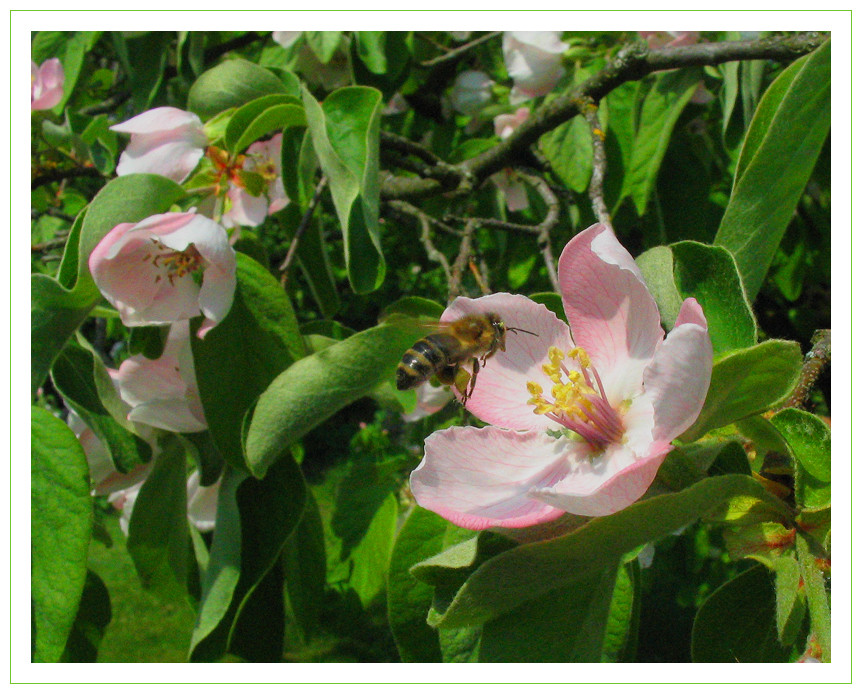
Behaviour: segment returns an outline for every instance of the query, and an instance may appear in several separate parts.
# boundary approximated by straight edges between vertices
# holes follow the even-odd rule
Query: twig
[[[288,271],[297,250],[299,242],[309,224],[314,211],[317,206],[323,191],[327,183],[327,176],[322,176],[318,183],[313,196],[297,228],[284,260],[278,268],[282,275],[282,283],[284,284],[286,280]]]
[[[452,273],[449,285],[449,304],[459,295],[461,287],[461,279],[471,257],[473,236],[476,226],[475,222],[471,221],[465,226],[458,254],[452,268]]]
[[[431,238],[431,227],[435,222],[434,218],[410,204],[402,201],[389,201],[388,206],[398,214],[409,216],[418,220],[420,227],[420,239],[429,259],[440,264],[445,276],[448,286],[452,286],[452,274],[451,267],[446,256],[435,247]]]
[[[810,392],[821,372],[831,359],[831,329],[816,330],[812,337],[813,346],[805,356],[799,382],[790,396],[781,406],[778,410],[794,407],[798,408],[803,406],[808,399]]]
[[[593,151],[592,164],[592,174],[589,186],[589,194],[594,214],[599,222],[610,227],[611,219],[603,195],[603,183],[607,164],[604,146],[605,134],[601,127],[598,116],[598,109],[595,103],[584,105],[583,112],[591,131]]]
[[[99,103],[81,109],[81,113],[85,115],[92,116],[111,112],[131,97],[132,92],[128,89],[123,89]]]
[[[477,46],[501,35],[502,32],[496,31],[485,34],[476,39],[455,48],[449,50],[444,54],[420,63],[420,67],[433,67],[451,61],[456,60]]]
[[[526,182],[533,186],[547,205],[547,210],[545,218],[537,227],[539,231],[537,241],[541,253],[548,273],[550,283],[556,292],[560,293],[560,287],[550,241],[550,232],[559,220],[560,202],[548,185],[541,177],[521,171],[518,171],[519,176]]]

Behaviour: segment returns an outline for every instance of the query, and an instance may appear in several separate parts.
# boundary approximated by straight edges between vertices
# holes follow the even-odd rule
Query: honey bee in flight
[[[436,330],[418,341],[404,354],[396,370],[396,385],[399,390],[416,388],[434,375],[445,385],[455,385],[462,395],[462,405],[466,402],[474,390],[480,367],[485,365],[486,361],[498,351],[505,351],[507,332],[522,332],[537,335],[529,331],[506,326],[498,313],[488,312],[467,315],[453,321],[434,324]],[[464,365],[472,361],[471,371],[467,371]]]

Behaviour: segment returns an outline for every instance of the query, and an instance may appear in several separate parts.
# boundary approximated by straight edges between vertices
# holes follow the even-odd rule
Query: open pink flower
[[[285,48],[288,48],[299,39],[303,32],[301,31],[273,31],[272,36],[273,40]]]
[[[505,352],[496,353],[481,370],[466,408],[493,427],[455,427],[432,434],[426,441],[424,460],[411,476],[412,491],[420,505],[465,528],[524,527],[551,520],[566,512],[588,516],[609,515],[633,503],[647,490],[674,439],[694,422],[704,402],[711,374],[712,349],[703,312],[694,298],[685,299],[673,330],[665,338],[657,308],[631,255],[625,250],[608,227],[597,223],[571,240],[561,254],[559,272],[563,302],[569,326],[544,307],[524,297],[497,293],[477,299],[457,298],[440,319],[453,320],[468,313],[496,311],[507,326],[536,333],[508,332]]]
[[[180,320],[193,318],[202,313],[205,319],[198,333],[200,337],[225,317],[232,303],[235,286],[236,254],[229,244],[225,229],[212,220],[191,211],[183,213],[168,213],[151,216],[137,223],[123,223],[113,228],[98,244],[89,257],[89,267],[96,284],[109,302],[117,308],[124,325],[131,326],[166,324]]]
[[[45,61],[41,66],[37,66],[35,62],[31,61],[31,111],[51,109],[61,101],[63,96],[64,76],[63,66],[58,58],[52,58]]]
[[[119,368],[119,385],[121,397],[131,408],[127,416],[130,421],[148,425],[164,430],[185,433],[205,430],[207,426],[198,390],[189,335],[189,321],[179,321],[172,324],[162,355],[153,361],[141,355],[136,355],[123,361]]]
[[[221,221],[225,227],[242,226],[257,226],[263,223],[266,217],[284,208],[289,201],[283,185],[281,174],[281,153],[282,135],[278,134],[269,140],[256,142],[249,147],[243,160],[243,169],[258,174],[266,181],[267,190],[264,195],[252,196],[245,188],[232,184],[227,194],[231,206],[222,214]]]
[[[131,134],[131,141],[120,157],[116,170],[118,175],[137,173],[157,173],[178,182],[183,181],[196,166],[203,155],[209,142],[198,115],[171,107],[160,107],[146,111],[124,122],[110,127],[113,131]]]
[[[549,93],[564,74],[561,56],[569,47],[559,39],[562,32],[516,31],[503,33],[503,53],[507,72],[515,84],[510,94],[510,103],[515,104]]]

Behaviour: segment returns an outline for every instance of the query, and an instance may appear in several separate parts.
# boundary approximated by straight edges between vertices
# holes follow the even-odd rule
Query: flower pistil
[[[527,402],[534,407],[534,414],[545,416],[578,435],[596,451],[605,450],[610,444],[621,442],[625,431],[620,412],[609,403],[598,373],[592,366],[588,354],[581,348],[575,347],[566,354],[559,348],[554,346],[548,350],[549,363],[543,364],[542,370],[552,382],[551,393],[552,401],[545,398],[542,386],[532,381],[527,383],[527,388],[531,396]],[[566,356],[574,361],[574,368],[569,368],[565,361]]]
[[[142,259],[145,263],[150,259],[154,267],[164,270],[164,274],[173,287],[175,278],[181,278],[188,274],[192,274],[198,278],[205,268],[206,262],[193,243],[189,244],[185,250],[181,251],[170,248],[154,237],[149,240],[157,248],[155,252],[145,254]],[[155,282],[161,281],[162,273],[155,277]]]

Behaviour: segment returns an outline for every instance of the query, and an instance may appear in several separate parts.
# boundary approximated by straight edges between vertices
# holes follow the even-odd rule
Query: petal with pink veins
[[[518,432],[494,428],[454,427],[434,433],[426,439],[425,455],[421,464],[411,475],[410,481],[412,492],[420,505],[463,527],[479,530],[490,527],[524,527],[551,520],[561,515],[562,511],[527,495],[533,488],[553,486],[568,473],[572,442],[552,438],[540,432]]]
[[[630,450],[622,446],[608,449],[601,458],[594,461],[585,460],[573,467],[570,474],[555,484],[533,492],[529,495],[538,500],[573,514],[588,516],[602,516],[614,513],[632,504],[645,493],[666,455],[674,447],[657,441],[646,456],[636,459]]]
[[[609,228],[601,224],[595,224],[572,239],[563,250],[559,264],[559,278],[563,303],[575,343],[585,349],[600,375],[610,401],[616,404],[640,390],[643,369],[650,361],[663,336],[658,309],[632,257],[622,246]]]
[[[484,421],[497,426],[513,429],[546,429],[550,421],[533,413],[534,407],[527,403],[530,396],[526,385],[528,381],[546,382],[547,378],[542,369],[542,364],[548,361],[548,350],[553,344],[566,352],[573,346],[567,325],[546,307],[523,296],[506,293],[496,293],[476,299],[458,297],[442,314],[441,321],[452,321],[469,314],[492,312],[498,313],[508,329],[505,337],[507,350],[496,352],[479,370],[474,390],[466,404],[467,410]],[[533,333],[513,332],[512,328]]]

